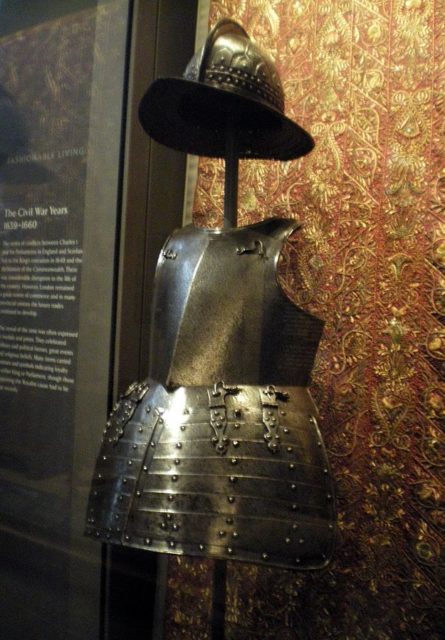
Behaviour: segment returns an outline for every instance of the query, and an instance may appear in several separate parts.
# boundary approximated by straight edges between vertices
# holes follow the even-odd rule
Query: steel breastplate
[[[306,387],[322,328],[322,322],[294,306],[281,291],[276,280],[276,265],[283,241],[297,225],[287,220],[271,220],[248,227],[217,233],[188,226],[172,235],[162,251],[156,275],[150,373],[150,380],[132,385],[117,403],[106,426],[91,488],[86,533],[105,541],[162,552],[237,559],[291,568],[317,568],[327,565],[333,548],[335,515],[332,478],[316,419],[317,411]]]
[[[210,387],[181,387],[170,393],[159,383],[150,380],[132,386],[117,405],[107,425],[92,487],[88,512],[87,533],[106,541],[162,552],[235,559],[291,568],[311,569],[325,566],[331,557],[335,516],[332,484],[325,452],[316,420],[316,410],[306,388],[246,385],[228,386],[221,383]]]
[[[177,231],[168,239],[159,259],[155,281],[149,376],[169,387],[210,384],[223,379],[226,383],[267,384],[307,386],[323,326],[322,321],[300,309],[288,300],[277,283],[276,268],[283,242],[299,225],[292,220],[271,219],[254,225],[222,231],[197,228],[191,225]]]

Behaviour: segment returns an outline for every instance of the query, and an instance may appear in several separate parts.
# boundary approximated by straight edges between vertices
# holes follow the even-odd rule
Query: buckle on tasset
[[[226,386],[222,380],[214,384],[213,389],[208,390],[210,417],[210,424],[213,433],[211,441],[219,455],[225,455],[231,439],[226,435],[227,423],[227,418],[226,395],[236,395],[240,391],[239,387],[234,387]]]
[[[277,453],[280,449],[281,439],[279,432],[280,423],[279,412],[279,401],[287,402],[289,398],[289,394],[278,389],[272,385],[260,390],[260,400],[262,407],[262,416],[266,431],[264,435],[264,439],[267,444],[268,449],[273,453]]]

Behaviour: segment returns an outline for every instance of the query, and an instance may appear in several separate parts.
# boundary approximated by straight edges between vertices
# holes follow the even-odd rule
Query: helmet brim
[[[235,126],[237,151],[239,158],[287,160],[298,158],[310,152],[314,146],[313,138],[300,126],[276,110],[254,99],[200,82],[179,78],[161,78],[153,82],[145,94],[139,106],[139,117],[144,130],[156,141],[176,150],[200,156],[215,157],[224,157],[226,152],[228,126]]]

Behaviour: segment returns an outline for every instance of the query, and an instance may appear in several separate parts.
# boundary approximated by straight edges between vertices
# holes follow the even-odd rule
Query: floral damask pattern
[[[338,486],[339,540],[334,563],[324,572],[307,574],[229,563],[227,572],[226,639],[245,640],[260,638],[378,640],[419,639],[439,640],[445,627],[445,569],[444,548],[445,510],[444,453],[445,383],[445,0],[213,0],[210,23],[226,15],[235,18],[275,58],[284,85],[288,115],[308,129],[316,140],[316,149],[302,160],[284,163],[252,161],[241,162],[239,224],[248,224],[272,215],[299,218],[305,225],[288,243],[280,264],[281,283],[289,298],[327,321],[311,386],[321,411],[321,425]],[[170,568],[166,638],[210,638],[210,618],[201,616],[199,625],[181,626],[173,619],[196,580],[194,571],[172,559]],[[217,160],[201,159],[194,222],[207,226],[221,223],[223,164]],[[211,561],[206,565],[207,589],[211,589]]]

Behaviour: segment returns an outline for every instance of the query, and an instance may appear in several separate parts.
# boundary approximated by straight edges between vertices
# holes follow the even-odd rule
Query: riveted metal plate
[[[306,388],[239,385],[227,389],[223,383],[209,386],[181,387],[168,393],[161,384],[150,382],[150,388],[138,402],[117,443],[105,437],[99,457],[90,500],[87,533],[102,540],[169,553],[229,558],[291,568],[314,568],[324,566],[331,556],[334,537],[335,510],[332,480],[316,419],[316,411]],[[215,421],[224,426],[219,428],[227,439],[222,450],[215,448]],[[268,435],[279,436],[278,448],[270,448]]]

